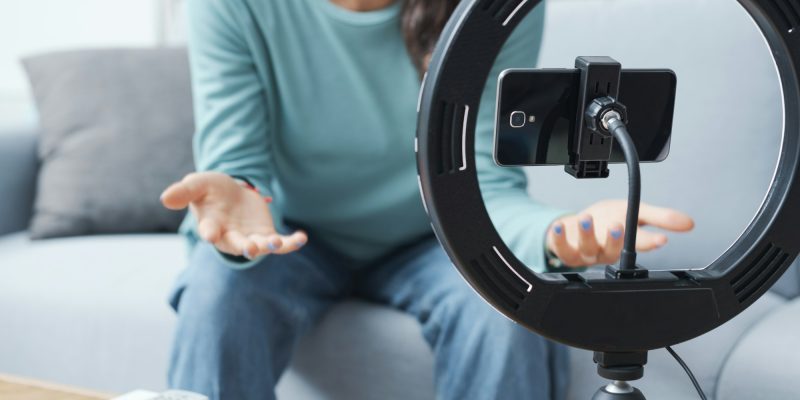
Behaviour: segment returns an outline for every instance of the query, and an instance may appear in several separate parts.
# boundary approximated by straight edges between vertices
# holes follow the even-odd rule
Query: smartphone
[[[503,72],[499,78],[496,114],[494,158],[497,164],[504,166],[570,165],[570,138],[576,130],[580,84],[580,71],[576,69],[511,69]],[[642,162],[661,162],[669,155],[677,81],[675,73],[670,70],[622,70],[618,100],[628,108],[628,129],[635,144]],[[614,143],[610,163],[624,163],[624,157],[618,146]]]

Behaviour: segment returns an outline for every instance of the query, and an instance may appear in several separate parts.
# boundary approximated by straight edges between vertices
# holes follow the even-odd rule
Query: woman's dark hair
[[[438,39],[441,34],[446,23],[454,11],[460,0],[404,0],[401,22],[403,34],[408,52],[416,68],[422,74],[427,68],[428,57],[432,52]]]

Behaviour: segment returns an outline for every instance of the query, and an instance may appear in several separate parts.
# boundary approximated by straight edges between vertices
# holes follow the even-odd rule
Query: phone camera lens
[[[525,124],[527,119],[525,113],[521,111],[514,111],[516,112],[512,112],[510,119],[510,124],[512,128],[522,128]]]

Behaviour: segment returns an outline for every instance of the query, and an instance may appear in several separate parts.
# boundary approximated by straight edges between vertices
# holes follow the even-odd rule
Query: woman
[[[413,148],[419,82],[433,46],[458,0],[189,0],[190,50],[197,125],[195,149],[198,171],[167,189],[161,199],[169,209],[190,208],[192,217],[186,229],[194,243],[189,267],[179,280],[171,303],[180,316],[170,372],[171,387],[201,392],[215,399],[270,399],[295,343],[332,304],[350,295],[393,306],[414,315],[422,324],[424,336],[434,351],[438,397],[442,399],[560,398],[564,395],[567,369],[564,349],[513,324],[482,302],[463,282],[434,239],[418,193]],[[546,256],[574,267],[615,262],[621,250],[625,202],[601,202],[575,215],[537,205],[528,198],[523,172],[494,166],[491,156],[492,106],[483,106],[479,115],[477,160],[484,199],[502,236],[531,267],[543,272]],[[519,27],[501,54],[486,90],[485,104],[493,104],[492,82],[503,68],[535,65],[543,19],[541,9]],[[692,219],[676,211],[646,206],[642,208],[642,223],[677,231],[690,230]],[[638,246],[643,252],[666,244],[665,235],[642,231]]]

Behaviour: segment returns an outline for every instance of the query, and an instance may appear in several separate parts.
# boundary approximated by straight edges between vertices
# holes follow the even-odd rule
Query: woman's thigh
[[[434,351],[436,359],[437,387],[441,398],[516,398],[525,393],[532,398],[553,399],[562,398],[566,386],[567,360],[565,347],[549,341],[513,322],[493,309],[474,292],[459,274],[448,257],[434,239],[409,248],[360,275],[356,289],[357,293],[370,300],[391,305],[409,313],[420,321],[423,335]]]
[[[189,266],[179,277],[170,302],[178,314],[178,322],[170,365],[169,382],[171,387],[196,391],[208,395],[212,398],[253,399],[273,398],[272,390],[289,361],[298,338],[335,302],[339,300],[348,292],[350,279],[349,272],[337,264],[336,255],[310,245],[297,252],[282,256],[267,256],[248,269],[236,269],[209,244],[200,244],[193,250]]]
[[[301,329],[309,325],[334,302],[341,299],[349,290],[350,272],[338,263],[338,255],[310,244],[299,251],[288,255],[264,257],[254,265],[245,269],[237,269],[236,265],[226,260],[210,244],[200,243],[193,249],[188,267],[178,278],[169,302],[182,319],[196,315],[209,323],[213,321],[224,326],[234,320],[239,324],[246,323],[251,318],[264,321],[251,321],[255,323],[267,323],[272,318],[277,318],[276,323],[288,324]]]

